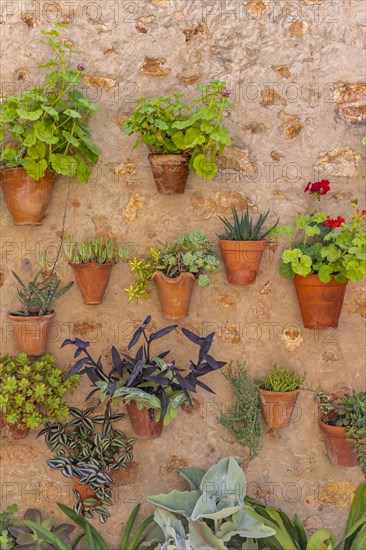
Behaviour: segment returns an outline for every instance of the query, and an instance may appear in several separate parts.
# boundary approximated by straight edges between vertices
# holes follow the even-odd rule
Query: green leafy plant
[[[219,421],[234,437],[235,442],[248,447],[250,459],[256,457],[261,450],[263,443],[262,417],[259,402],[259,383],[248,372],[244,363],[237,362],[236,369],[231,362],[222,374],[230,383],[233,394],[233,402],[229,410],[221,412]]]
[[[15,537],[10,533],[9,527],[15,526],[17,523],[17,519],[13,517],[18,510],[18,506],[15,504],[9,506],[5,509],[0,509],[0,550],[12,550],[15,545]]]
[[[137,276],[137,280],[124,290],[128,296],[129,301],[133,300],[137,303],[139,298],[143,298],[148,296],[152,276],[154,272],[160,271],[168,277],[175,278],[184,272],[189,272],[196,276],[199,287],[205,287],[209,285],[210,281],[209,274],[217,272],[221,269],[220,263],[213,243],[202,232],[190,232],[182,237],[172,244],[167,244],[159,243],[158,247],[151,247],[145,257],[139,260],[135,257],[128,262],[131,273]]]
[[[254,541],[274,534],[275,530],[265,526],[263,520],[254,520],[249,513],[249,506],[244,503],[247,482],[243,470],[235,458],[229,457],[221,460],[205,472],[197,468],[182,468],[178,470],[181,476],[189,483],[190,491],[182,491],[174,490],[167,494],[161,494],[148,497],[149,501],[158,507],[154,515],[155,521],[163,531],[165,544],[160,548],[166,548],[171,550],[209,548],[214,548],[218,550],[247,548],[242,544],[249,543],[253,544],[248,548],[256,548]]]
[[[337,282],[349,281],[354,282],[360,281],[366,273],[366,234],[365,230],[366,216],[366,210],[359,211],[355,203],[352,203],[354,213],[347,222],[342,216],[332,218],[324,212],[316,212],[312,214],[301,215],[296,218],[296,228],[289,226],[284,226],[278,229],[278,234],[287,236],[288,241],[282,255],[280,270],[282,275],[287,278],[294,278],[296,274],[305,277],[316,273],[320,281],[327,284],[333,275]],[[319,198],[330,190],[329,180],[313,183],[309,182],[305,190]]]
[[[31,361],[27,355],[21,353],[15,357],[5,355],[0,358],[0,411],[8,424],[20,424],[32,429],[37,427],[49,419],[61,420],[67,417],[69,409],[63,396],[68,391],[72,392],[81,378],[77,375],[66,379],[64,372],[54,366],[55,358],[51,355],[46,355],[35,361]]]
[[[198,97],[193,100],[193,104],[189,105],[181,101],[182,94],[175,94],[153,98],[140,97],[136,100],[137,106],[132,116],[125,122],[124,126],[128,135],[135,134],[139,136],[135,143],[134,148],[142,142],[147,145],[152,154],[188,154],[190,158],[189,168],[208,180],[213,178],[218,171],[215,159],[218,152],[222,154],[226,146],[232,145],[227,128],[222,124],[223,112],[233,106],[226,99],[232,93],[226,89],[226,83],[213,80],[196,88],[199,93]]]
[[[74,530],[76,526],[69,524],[62,524],[58,526],[54,526],[55,521],[53,516],[50,516],[45,519],[42,519],[42,513],[37,509],[29,509],[25,512],[24,517],[25,525],[18,525],[9,527],[9,531],[16,538],[16,548],[26,547],[35,550],[48,549],[52,549],[55,547],[45,540],[31,525],[39,527],[51,535],[56,536],[66,545],[71,543],[70,535]]]
[[[136,439],[129,438],[120,430],[114,427],[114,424],[124,418],[125,414],[112,414],[108,406],[104,414],[92,415],[95,408],[91,407],[83,410],[71,406],[70,413],[72,420],[68,422],[46,423],[45,428],[40,431],[39,436],[44,435],[46,444],[51,451],[57,454],[46,463],[53,469],[60,470],[63,475],[68,478],[75,478],[80,485],[88,485],[94,496],[83,500],[78,491],[74,490],[77,500],[74,510],[86,517],[93,518],[95,511],[99,516],[100,521],[104,523],[110,515],[105,505],[112,505],[111,501],[113,480],[111,474],[120,468],[127,467],[133,456],[132,450]],[[98,425],[102,427],[97,431]]]
[[[120,260],[127,260],[130,255],[130,251],[128,245],[117,245],[114,239],[109,238],[109,239],[98,236],[87,239],[80,243],[74,241],[72,235],[68,235],[63,244],[64,253],[69,262],[73,264],[86,264],[94,262],[98,264],[114,263]]]
[[[288,392],[300,389],[306,378],[306,373],[302,374],[298,374],[296,371],[287,369],[282,363],[278,365],[275,365],[270,368],[270,375],[260,378],[260,387],[265,390],[276,392]]]
[[[269,210],[264,214],[260,214],[256,223],[254,223],[252,218],[249,214],[249,211],[247,207],[245,214],[244,211],[239,218],[236,208],[233,205],[231,208],[232,212],[233,222],[230,222],[226,217],[218,216],[218,217],[223,223],[225,227],[225,233],[218,235],[220,240],[243,241],[258,241],[262,240],[272,232],[277,225],[278,221],[267,230],[262,229],[263,226],[269,214],[270,210]]]
[[[348,389],[344,389],[339,392],[331,394],[321,390],[317,392],[316,399],[319,405],[320,415],[322,421],[327,424],[335,426],[345,426],[347,437],[352,444],[358,459],[359,464],[363,472],[366,474],[366,391],[362,392],[349,391]]]
[[[339,542],[336,541],[336,536],[330,529],[324,528],[318,529],[308,538],[303,523],[296,514],[292,520],[282,511],[266,505],[254,499],[246,497],[246,501],[255,511],[247,511],[253,518],[263,522],[267,526],[275,530],[275,534],[271,537],[262,539],[258,541],[258,549],[280,550],[284,549],[305,550],[360,550],[365,547],[366,539],[366,481],[358,486],[353,499],[346,526],[345,533]]]
[[[37,180],[42,179],[47,169],[65,176],[76,177],[82,182],[88,182],[91,172],[90,166],[97,163],[99,158],[99,149],[91,142],[91,133],[87,123],[88,117],[100,108],[84,96],[76,87],[82,83],[82,73],[85,68],[83,63],[76,64],[73,71],[71,58],[73,51],[71,44],[63,39],[62,32],[66,27],[60,23],[56,23],[55,28],[49,31],[41,31],[45,38],[39,42],[52,50],[53,58],[38,68],[50,69],[43,86],[14,95],[2,96],[0,104],[0,140],[1,146],[0,165],[6,168],[23,166],[30,177]]]

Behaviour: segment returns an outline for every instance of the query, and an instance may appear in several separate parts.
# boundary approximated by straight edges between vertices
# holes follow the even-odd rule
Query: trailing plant
[[[259,382],[252,377],[248,372],[245,364],[238,361],[235,368],[231,362],[222,374],[230,383],[233,394],[233,402],[229,410],[220,412],[219,422],[234,436],[234,442],[248,447],[250,459],[256,457],[261,450],[263,443],[263,438],[262,417],[259,402]]]
[[[278,365],[275,365],[270,368],[270,375],[260,378],[260,387],[265,390],[276,392],[288,392],[300,389],[306,378],[306,373],[300,374],[293,370],[288,369],[282,364]]]
[[[134,148],[142,142],[147,145],[152,154],[188,154],[190,158],[189,168],[210,181],[218,172],[215,159],[217,153],[223,154],[225,147],[231,145],[228,131],[222,122],[224,111],[233,107],[227,100],[231,93],[226,87],[226,83],[212,80],[207,84],[199,85],[196,89],[199,93],[190,106],[181,101],[182,94],[175,94],[153,98],[141,97],[135,100],[137,106],[132,116],[125,122],[124,126],[128,135],[134,134],[138,135]]]
[[[199,287],[207,287],[210,283],[209,274],[217,272],[221,269],[220,262],[214,245],[202,232],[190,232],[182,237],[172,244],[167,244],[159,243],[159,247],[151,247],[145,257],[139,260],[135,257],[128,262],[130,267],[130,272],[137,276],[137,280],[125,289],[129,301],[133,300],[137,303],[139,298],[147,297],[149,293],[149,287],[151,283],[151,278],[154,272],[160,271],[169,278],[177,278],[181,273],[189,272],[196,276]]]
[[[352,444],[362,471],[366,474],[366,391],[362,392],[349,391],[348,388],[343,388],[340,392],[331,394],[322,391],[318,391],[316,398],[319,405],[320,415],[322,421],[327,424],[335,426],[342,426],[346,428],[347,438]]]
[[[91,142],[91,133],[87,123],[88,117],[100,108],[85,96],[77,88],[82,82],[82,74],[85,68],[84,63],[77,63],[73,69],[71,58],[73,51],[72,44],[61,36],[66,26],[57,22],[51,31],[40,31],[45,38],[39,42],[52,50],[52,59],[37,68],[50,69],[42,86],[13,95],[2,96],[0,104],[0,138],[1,146],[0,165],[6,168],[23,167],[31,178],[38,180],[42,178],[47,170],[66,176],[72,177],[76,176],[81,182],[88,182],[91,172],[91,165],[97,164],[100,150]]]
[[[258,219],[255,223],[249,213],[248,207],[244,213],[242,213],[240,219],[235,207],[231,206],[233,222],[230,222],[226,217],[218,216],[218,217],[224,224],[225,233],[218,235],[220,240],[245,241],[259,241],[265,239],[266,236],[270,235],[277,225],[278,221],[268,229],[262,229],[263,226],[269,214],[270,210],[269,210],[264,214],[260,214]]]
[[[70,534],[74,531],[75,526],[70,524],[62,524],[58,526],[54,526],[55,520],[53,515],[43,519],[41,512],[37,509],[32,508],[27,510],[24,515],[24,519],[25,525],[13,525],[8,528],[10,532],[16,540],[16,548],[26,547],[35,550],[48,549],[53,550],[54,546],[48,542],[34,527],[36,526],[47,532],[50,536],[57,536],[60,541],[64,544],[67,545],[71,544]]]
[[[46,254],[42,253],[39,260],[41,268],[36,274],[31,281],[25,284],[14,271],[11,272],[21,287],[18,290],[18,297],[23,309],[11,312],[11,315],[20,316],[41,316],[53,313],[53,305],[55,301],[68,291],[74,283],[71,281],[60,289],[61,282],[54,270],[56,261],[52,268],[47,266],[47,261]]]
[[[64,253],[69,262],[73,264],[87,264],[95,262],[95,263],[100,264],[114,263],[120,260],[127,260],[130,255],[130,251],[128,245],[117,245],[114,239],[108,238],[108,239],[101,236],[96,236],[85,240],[80,243],[74,241],[72,235],[68,235],[63,244]]]
[[[285,513],[275,508],[266,505],[250,497],[246,497],[246,501],[256,512],[248,511],[253,518],[263,522],[266,526],[275,530],[275,534],[268,538],[264,538],[258,541],[258,549],[280,550],[284,549],[305,550],[360,550],[365,547],[366,537],[366,482],[362,482],[358,487],[354,495],[348,518],[344,535],[339,542],[337,542],[335,533],[327,528],[322,528],[317,530],[308,538],[303,523],[296,514],[292,519]]]
[[[147,335],[146,329],[151,321],[151,316],[148,316],[134,334],[128,345],[127,352],[136,345],[142,336],[145,343],[138,348],[135,356],[120,352],[113,346],[111,351],[113,366],[112,370],[108,373],[104,370],[100,356],[96,362],[88,351],[89,343],[77,338],[67,339],[61,346],[74,345],[76,349],[74,358],[82,357],[69,370],[68,377],[77,373],[86,374],[94,387],[87,399],[99,391],[102,402],[107,397],[117,404],[121,396],[126,404],[134,400],[140,410],[144,407],[157,410],[156,421],[163,420],[165,427],[178,415],[180,405],[192,403],[191,394],[196,392],[198,387],[215,394],[211,388],[201,381],[201,377],[222,368],[226,363],[215,359],[209,352],[213,342],[214,332],[202,338],[185,328],[181,329],[185,337],[199,347],[197,362],[189,360],[189,374],[183,374],[183,370],[177,366],[175,360],[166,361],[169,351],[162,352],[157,355],[152,354],[151,346],[154,341],[167,335],[176,329],[178,325],[172,325]]]
[[[12,550],[15,545],[15,539],[8,528],[17,524],[17,519],[13,517],[18,510],[18,506],[15,504],[8,506],[4,509],[0,509],[0,550]]]
[[[340,283],[348,281],[355,282],[360,281],[366,273],[366,234],[365,230],[366,218],[366,210],[358,211],[355,201],[351,203],[355,213],[347,221],[340,215],[333,219],[324,212],[316,211],[312,214],[299,215],[296,219],[296,227],[283,226],[278,229],[277,234],[286,235],[288,240],[282,256],[280,270],[282,275],[287,278],[294,278],[296,274],[305,277],[316,273],[321,282],[328,283],[332,276]],[[328,179],[313,183],[309,182],[304,191],[309,193],[318,199],[329,192],[330,186]]]
[[[94,511],[99,515],[99,519],[103,524],[111,514],[105,507],[112,504],[111,498],[113,481],[111,474],[122,467],[128,467],[128,463],[133,459],[133,446],[137,439],[127,437],[122,431],[114,427],[114,424],[124,418],[124,414],[112,414],[110,406],[106,409],[105,414],[92,415],[96,407],[92,407],[82,410],[70,406],[70,414],[73,419],[69,422],[46,423],[45,428],[40,431],[39,436],[44,434],[46,444],[51,451],[56,453],[54,457],[46,462],[53,469],[60,470],[63,475],[68,478],[76,478],[78,484],[87,485],[96,496],[83,500],[77,490],[73,491],[78,499],[73,509],[87,518],[94,518]],[[96,429],[100,425],[100,430]]]
[[[6,422],[10,424],[20,424],[32,429],[36,428],[47,420],[52,419],[59,421],[67,417],[69,409],[63,395],[68,391],[72,392],[79,382],[80,377],[77,375],[67,378],[61,369],[54,367],[55,359],[52,355],[46,355],[35,361],[31,361],[26,354],[21,353],[15,357],[7,355],[0,357],[0,411],[3,415]]]
[[[230,549],[257,548],[256,541],[275,534],[275,529],[265,526],[262,520],[254,520],[250,513],[250,507],[245,503],[246,489],[247,482],[243,470],[235,458],[229,457],[221,460],[210,468],[206,472],[197,468],[182,468],[178,470],[181,476],[189,483],[190,491],[182,491],[174,490],[169,493],[150,496],[148,500],[158,507],[154,515],[155,522],[159,525],[164,535],[164,543],[160,548],[169,550],[209,548],[220,550]]]

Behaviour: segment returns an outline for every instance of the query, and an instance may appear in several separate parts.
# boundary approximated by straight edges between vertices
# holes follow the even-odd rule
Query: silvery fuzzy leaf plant
[[[162,550],[202,550],[210,548],[218,550],[258,549],[257,540],[275,535],[275,531],[272,527],[268,527],[260,520],[254,519],[252,515],[253,511],[245,502],[247,484],[244,472],[234,457],[229,457],[221,460],[205,472],[197,468],[180,468],[179,473],[189,483],[190,491],[182,491],[174,490],[169,493],[150,496],[148,500],[158,507],[154,515],[155,522],[160,526],[163,536],[161,543],[156,547]]]

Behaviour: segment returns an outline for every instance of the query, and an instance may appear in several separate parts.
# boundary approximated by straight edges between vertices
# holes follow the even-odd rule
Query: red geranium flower
[[[309,194],[315,194],[319,196],[321,195],[325,195],[329,192],[330,188],[330,182],[327,180],[322,180],[319,182],[308,182],[307,186],[305,187],[304,192],[309,192]]]
[[[339,216],[338,217],[334,219],[330,218],[330,216],[327,216],[326,220],[323,225],[329,228],[336,228],[341,226],[343,222],[344,223],[345,223],[345,219],[343,217]]]

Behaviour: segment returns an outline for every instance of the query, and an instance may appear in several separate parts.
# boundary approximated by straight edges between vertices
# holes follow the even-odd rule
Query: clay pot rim
[[[334,426],[330,424],[325,423],[324,421],[320,419],[319,421],[319,425],[321,429],[325,432],[333,432],[334,435],[339,434],[339,435],[344,434],[345,436],[346,432],[346,427],[344,426]]]
[[[259,388],[259,392],[264,395],[268,395],[268,394],[277,396],[288,395],[292,395],[297,394],[300,392],[301,388],[294,390],[283,392],[274,391],[270,390],[266,390],[261,388]]]
[[[322,286],[326,287],[333,286],[345,286],[347,285],[349,281],[347,281],[340,283],[336,281],[335,280],[335,275],[331,275],[331,279],[328,283],[324,283],[319,280],[318,274],[311,274],[307,276],[304,276],[296,274],[293,280],[296,286],[296,282],[308,280],[314,281],[316,279],[318,283],[318,286]]]
[[[171,154],[172,153],[167,154],[159,153],[161,154],[155,153],[150,153],[148,156],[149,159],[153,157],[156,158],[156,157],[159,158],[172,159],[183,158],[190,159],[191,155],[187,153]]]
[[[53,181],[57,176],[61,175],[50,169],[47,169],[42,177],[38,180],[37,180],[33,178],[26,172],[24,167],[22,166],[16,166],[18,167],[13,167],[9,168],[3,167],[0,168],[0,174],[3,172],[13,172],[24,171],[31,180],[38,182],[42,181],[48,175],[53,178]]]
[[[254,244],[258,245],[261,247],[265,247],[269,245],[270,240],[266,239],[256,240],[240,240],[220,239],[219,237],[219,244],[222,243],[237,243],[245,245]]]
[[[178,277],[172,278],[167,276],[163,273],[160,271],[156,271],[152,274],[151,279],[154,280],[155,276],[161,275],[164,279],[164,283],[165,282],[168,284],[175,284],[179,282],[184,278],[191,278],[195,281],[196,281],[196,277],[190,272],[182,272]]]
[[[40,315],[23,316],[25,315],[15,315],[10,312],[7,312],[7,317],[12,320],[28,320],[52,318],[55,317],[56,313],[53,309],[52,313],[44,315],[38,316]]]
[[[118,263],[115,261],[110,262],[101,264],[95,261],[84,263],[74,263],[70,261],[67,264],[74,268],[75,267],[89,267],[93,266],[108,267],[112,266],[112,267]]]

